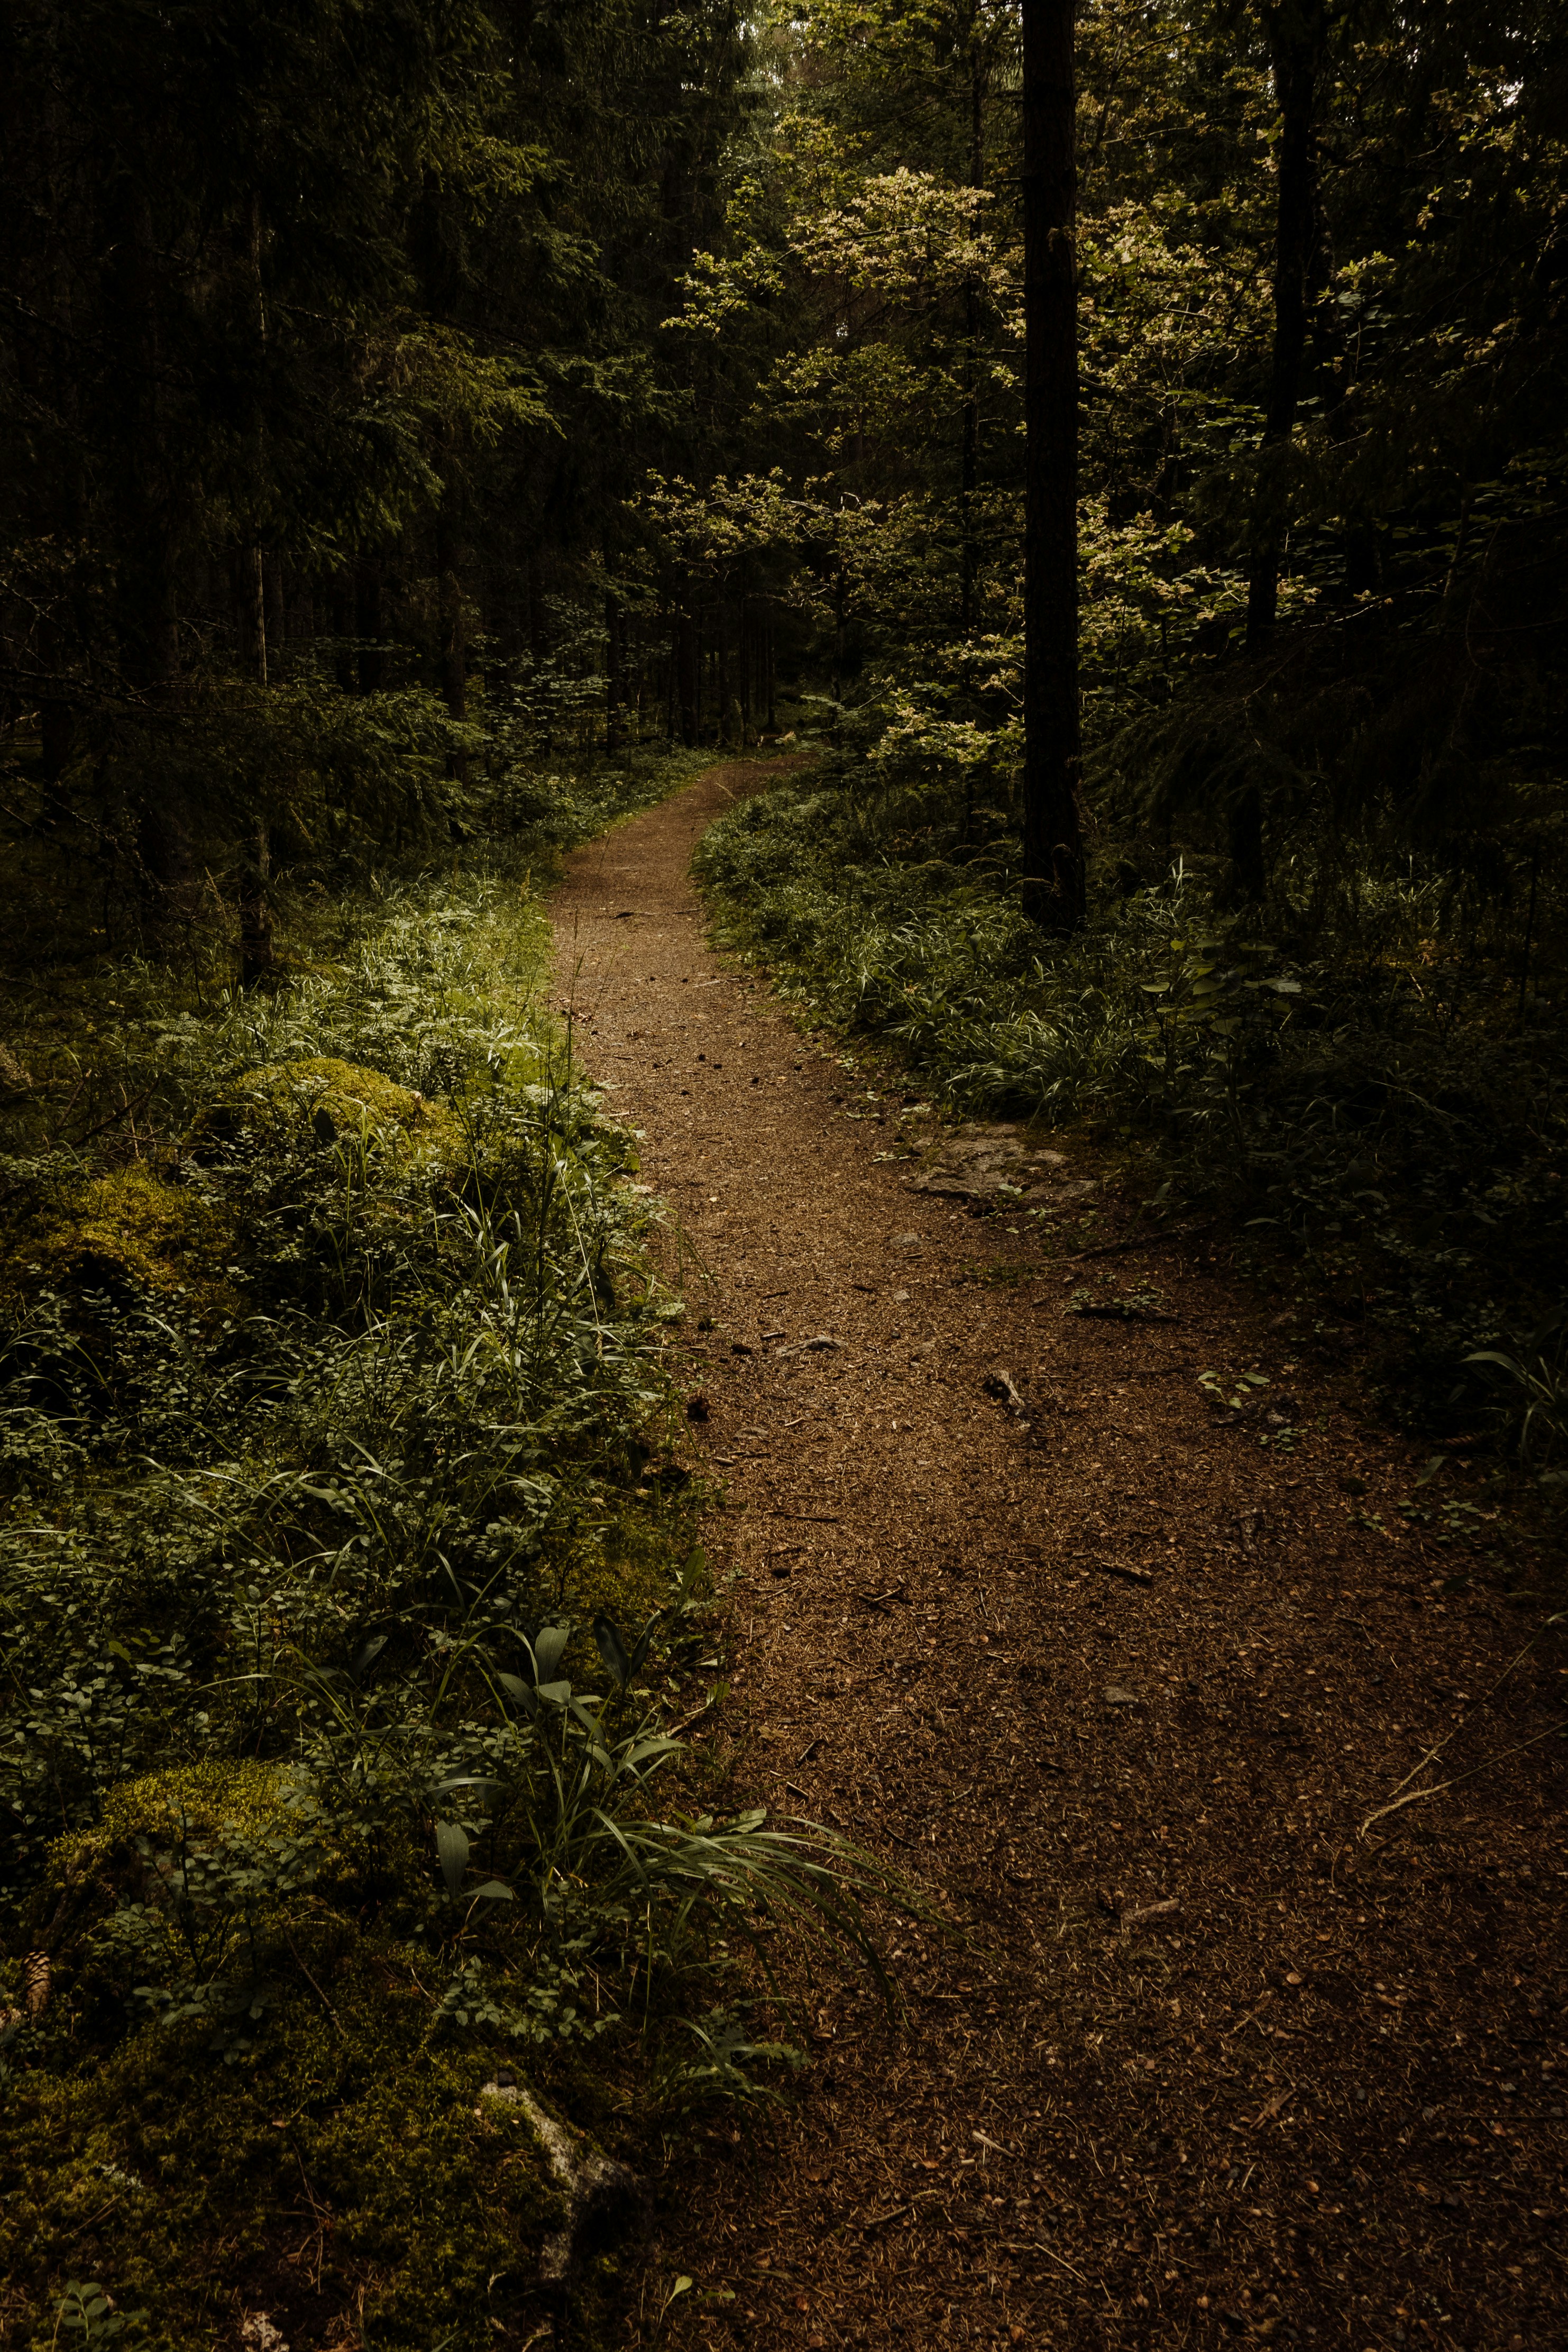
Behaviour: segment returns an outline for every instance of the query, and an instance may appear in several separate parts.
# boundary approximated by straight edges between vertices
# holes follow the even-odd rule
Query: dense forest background
[[[822,5],[742,18],[725,9],[382,5],[158,12],[103,3],[5,12],[0,641],[11,814],[36,852],[16,934],[58,933],[61,872],[91,883],[92,944],[161,943],[225,909],[241,978],[267,977],[280,887],[460,836],[538,823],[562,777],[653,746],[737,744],[808,728],[826,751],[807,821],[782,797],[707,858],[737,927],[841,1017],[881,1028],[970,1103],[1094,1113],[1163,1141],[1189,1185],[1225,1179],[1325,1283],[1342,1322],[1385,1315],[1435,1411],[1468,1347],[1494,1346],[1553,1382],[1561,1097],[1554,1008],[1562,929],[1565,47],[1548,8],[1094,2],[1078,13],[1081,647],[1090,914],[1079,940],[1047,950],[1020,895],[1023,430],[1020,16],[1011,5]]]

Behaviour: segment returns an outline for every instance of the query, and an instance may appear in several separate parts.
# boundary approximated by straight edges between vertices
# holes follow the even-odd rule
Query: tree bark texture
[[[1079,799],[1082,762],[1078,642],[1077,478],[1078,474],[1078,357],[1073,0],[1023,0],[1023,214],[1025,240],[1026,454],[1023,852],[1025,904],[1042,928],[1065,933],[1080,927],[1085,906],[1083,848]]]
[[[273,919],[269,898],[270,865],[269,830],[264,819],[258,817],[253,824],[242,852],[239,891],[240,975],[242,987],[251,987],[271,975],[276,967]]]
[[[457,508],[458,491],[454,473],[449,472],[444,483],[435,518],[435,550],[438,586],[439,652],[441,690],[450,718],[463,722],[467,715],[467,666],[461,572],[462,556]],[[454,752],[448,758],[448,772],[460,781],[466,781],[468,763],[466,753]]]
[[[975,508],[977,486],[978,425],[977,362],[979,326],[979,287],[973,275],[966,280],[960,507],[961,516],[961,631],[967,638],[974,633],[977,559]],[[970,120],[969,185],[977,191],[984,187],[984,73],[977,9],[972,13],[968,60]]]
[[[1260,10],[1280,113],[1271,367],[1249,547],[1247,651],[1261,651],[1277,622],[1280,575],[1285,541],[1284,484],[1269,458],[1291,438],[1301,389],[1308,318],[1309,278],[1317,225],[1316,100],[1328,41],[1326,0],[1266,0]]]
[[[697,625],[684,602],[676,621],[675,665],[681,740],[689,747],[696,745],[700,722],[700,684],[701,651]]]
[[[604,598],[606,702],[605,707],[605,747],[610,752],[622,748],[626,738],[626,701],[624,623],[623,610],[612,588],[607,586]]]

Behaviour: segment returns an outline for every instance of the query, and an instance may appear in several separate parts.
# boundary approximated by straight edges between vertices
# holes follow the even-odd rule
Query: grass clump
[[[870,1958],[855,1859],[818,1838],[703,1810],[665,1717],[689,1708],[708,1594],[663,1355],[668,1326],[643,1248],[650,1207],[632,1184],[637,1140],[608,1119],[542,1005],[549,930],[517,867],[480,862],[296,911],[286,982],[269,993],[212,992],[149,964],[99,975],[117,1018],[77,980],[25,1005],[30,1061],[45,1076],[105,1060],[127,1115],[74,1143],[47,1096],[16,1105],[0,1182],[0,1561],[7,1666],[0,1713],[0,2073],[10,2117],[0,2156],[8,2341],[42,2344],[100,2285],[129,2332],[178,2346],[233,2339],[243,2315],[264,2310],[286,2340],[473,2345],[525,2338],[540,2314],[540,2252],[562,2226],[562,2189],[526,2118],[478,2096],[502,2060],[524,2066],[549,2107],[634,2153],[644,2122],[705,2098],[760,2096],[787,2049],[745,2021],[746,1960],[801,1918]],[[594,2272],[569,2334],[614,2285]]]

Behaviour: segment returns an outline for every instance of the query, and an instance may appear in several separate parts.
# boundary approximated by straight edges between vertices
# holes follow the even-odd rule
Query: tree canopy
[[[812,0],[743,20],[716,6],[666,16],[612,0],[554,7],[380,0],[246,8],[16,0],[3,25],[0,683],[23,764],[79,813],[134,766],[127,746],[232,680],[429,691],[456,724],[510,707],[538,726],[714,739],[765,725],[779,667],[863,715],[875,755],[979,771],[1004,794],[1021,760],[1026,381],[1022,18],[997,1]],[[1403,12],[1361,0],[1090,0],[1071,27],[1076,68],[1079,635],[1090,796],[1114,781],[1145,813],[1196,809],[1225,829],[1236,890],[1255,896],[1302,824],[1385,823],[1410,845],[1494,858],[1511,826],[1546,824],[1544,747],[1559,730],[1564,56],[1554,12],[1534,4]],[[136,783],[141,859],[153,883],[177,867],[183,812]]]

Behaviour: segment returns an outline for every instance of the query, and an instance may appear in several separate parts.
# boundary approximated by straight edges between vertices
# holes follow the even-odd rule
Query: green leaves
[[[434,1838],[436,1853],[449,1894],[456,1895],[465,1875],[471,1849],[468,1836],[461,1827],[452,1822],[437,1821],[434,1826]]]
[[[550,1683],[571,1638],[571,1628],[567,1625],[542,1628],[529,1645],[538,1684],[542,1686]]]
[[[666,1621],[666,1612],[656,1612],[629,1652],[613,1620],[602,1611],[592,1621],[592,1634],[601,1660],[613,1683],[622,1690],[628,1688],[643,1668],[654,1633]]]
[[[144,2309],[127,2313],[118,2312],[106,2290],[97,2282],[83,2283],[72,2280],[66,2284],[57,2315],[57,2338],[84,2346],[106,2343],[127,2332],[139,2333],[149,2315]]]

